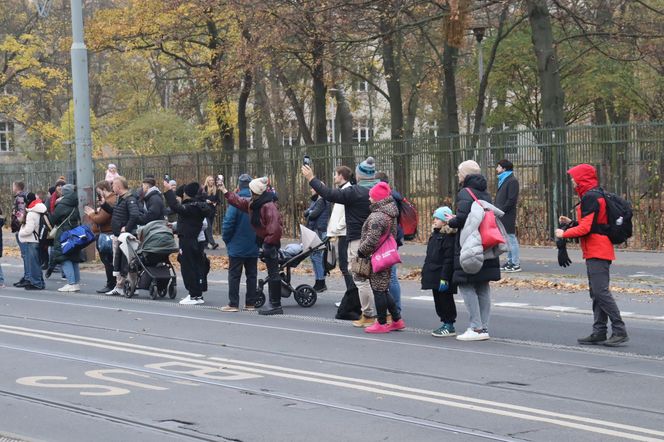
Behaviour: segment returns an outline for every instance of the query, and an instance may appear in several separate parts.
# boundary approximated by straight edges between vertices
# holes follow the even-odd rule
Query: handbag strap
[[[471,196],[474,200],[475,201],[479,203],[479,201],[477,197],[476,197],[474,193],[470,188],[466,187],[465,189]]]
[[[376,249],[377,250],[385,243],[391,234],[392,224],[393,226],[393,222],[394,221],[390,220],[389,228],[387,229],[386,233],[381,236],[381,239]]]
[[[77,208],[74,208],[68,216],[60,224],[55,227],[55,229],[61,229],[59,228],[63,225],[70,219],[74,212],[75,210],[76,212]]]

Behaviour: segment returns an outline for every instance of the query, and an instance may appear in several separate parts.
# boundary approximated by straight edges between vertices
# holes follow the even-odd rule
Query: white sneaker
[[[111,290],[110,291],[105,293],[105,295],[115,296],[123,294],[121,290],[116,286]]]
[[[192,297],[188,295],[188,296],[184,298],[179,301],[179,304],[186,305],[195,305],[199,304],[198,300],[195,298],[190,298]]]
[[[196,304],[204,304],[204,300],[203,297],[199,297],[194,299],[196,302]]]
[[[462,334],[457,336],[456,339],[462,341],[478,341],[487,340],[490,338],[488,332],[477,332],[471,328],[469,328]]]
[[[340,300],[339,302],[335,302],[335,304],[334,304],[337,308],[340,307],[341,303]]]
[[[80,285],[78,284],[66,284],[66,285],[58,289],[59,292],[76,292],[80,291]]]

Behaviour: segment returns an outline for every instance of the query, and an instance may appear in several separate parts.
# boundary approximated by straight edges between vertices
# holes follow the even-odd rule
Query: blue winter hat
[[[375,162],[374,157],[368,157],[358,165],[356,169],[355,173],[357,180],[370,180],[374,179],[376,171]]]
[[[443,206],[436,209],[433,214],[433,218],[436,218],[446,222],[448,221],[448,217],[454,216],[454,211],[453,213],[452,209],[447,206]]]
[[[245,173],[239,176],[238,181],[239,188],[247,188],[249,187],[249,183],[251,182],[253,178],[249,175]]]

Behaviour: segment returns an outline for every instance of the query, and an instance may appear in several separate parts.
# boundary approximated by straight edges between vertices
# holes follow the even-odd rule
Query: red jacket
[[[595,168],[587,164],[581,164],[568,170],[568,174],[573,178],[576,183],[575,189],[581,200],[577,210],[578,225],[568,229],[563,234],[563,238],[580,238],[580,241],[584,259],[596,258],[611,261],[615,260],[615,253],[613,245],[607,236],[591,232],[596,217],[596,224],[608,224],[606,203],[603,197],[596,193],[588,194],[591,189],[599,188],[599,184]]]
[[[261,225],[259,227],[252,225],[258,237],[265,243],[279,247],[282,234],[282,222],[281,215],[277,207],[272,201],[262,205],[260,213],[260,221]],[[253,211],[251,207],[252,201],[247,198],[239,197],[236,193],[228,192],[224,195],[230,204],[242,211],[247,213],[251,216]]]

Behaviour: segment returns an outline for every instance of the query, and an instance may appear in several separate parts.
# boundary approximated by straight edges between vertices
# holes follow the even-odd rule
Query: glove
[[[278,249],[276,246],[269,244],[263,244],[263,252],[262,256],[267,259],[277,259],[278,257]]]
[[[438,291],[441,292],[446,292],[449,288],[449,284],[447,280],[443,279],[441,279],[439,283],[439,286]]]
[[[556,246],[558,250],[558,265],[564,268],[569,266],[572,262],[568,254],[566,246],[567,241],[563,238],[556,239]],[[567,224],[560,223],[559,226],[561,229],[565,230],[571,226]]]

